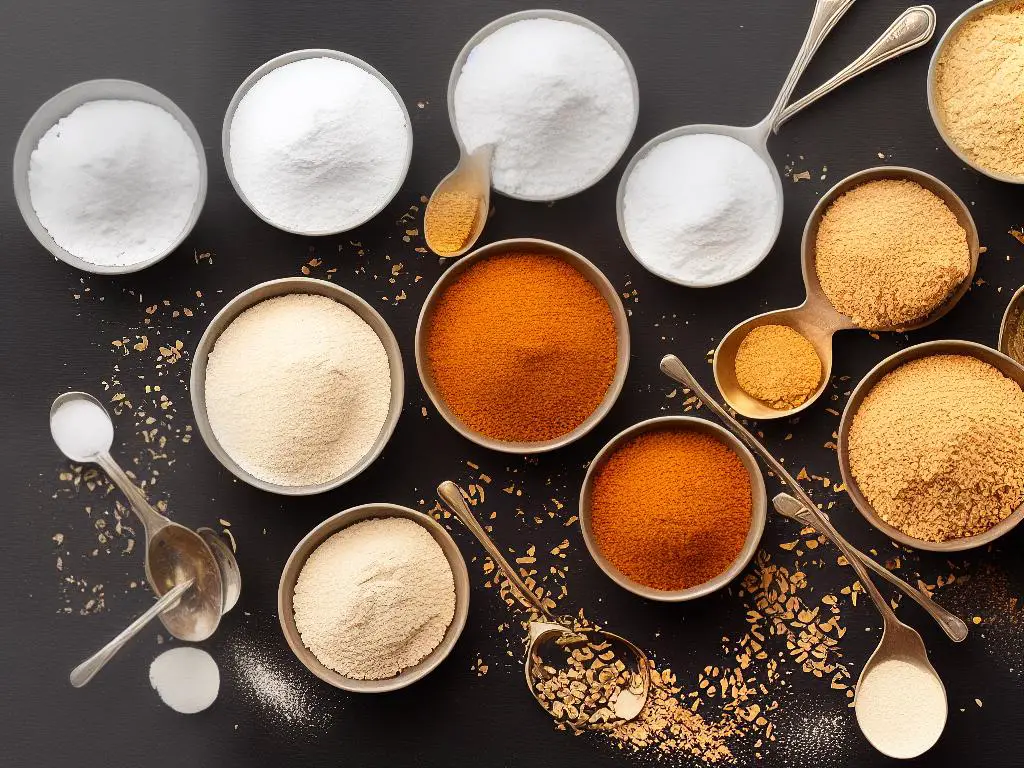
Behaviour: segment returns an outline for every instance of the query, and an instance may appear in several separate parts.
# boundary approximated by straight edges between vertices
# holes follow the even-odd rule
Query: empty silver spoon
[[[651,683],[649,660],[645,653],[631,642],[616,634],[596,629],[577,629],[571,617],[557,617],[526,585],[498,549],[472,513],[459,486],[450,481],[444,481],[437,489],[438,496],[478,540],[508,580],[521,603],[529,610],[543,617],[545,621],[530,621],[529,626],[529,644],[526,657],[525,672],[528,689],[546,711],[555,714],[541,691],[543,684],[557,673],[555,666],[575,647],[606,647],[612,651],[614,658],[624,663],[627,683],[619,692],[611,707],[615,720],[631,721],[640,713],[648,697]]]
[[[78,463],[97,463],[127,498],[133,511],[143,525],[146,537],[145,560],[146,577],[155,594],[162,595],[170,589],[191,579],[194,585],[175,605],[159,615],[168,632],[178,639],[193,642],[204,640],[211,636],[218,626],[224,605],[224,586],[218,561],[204,539],[191,529],[171,521],[155,509],[110,455],[113,438],[113,424],[107,411],[97,399],[84,392],[69,392],[58,397],[50,408],[50,426],[54,440],[66,457]]]
[[[424,213],[424,236],[426,243],[436,255],[451,258],[460,257],[473,248],[482,233],[488,219],[491,184],[491,164],[494,148],[494,144],[486,144],[469,153],[460,139],[460,159],[455,169],[442,179],[431,195]],[[474,199],[477,204],[476,215],[464,241],[455,251],[438,248],[437,232],[432,232],[430,223],[432,219],[431,211],[442,193],[463,193]]]

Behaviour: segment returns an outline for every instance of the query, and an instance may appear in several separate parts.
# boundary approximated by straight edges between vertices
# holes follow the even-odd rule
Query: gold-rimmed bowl
[[[530,454],[547,452],[566,446],[584,436],[598,424],[612,408],[621,393],[628,369],[630,352],[630,337],[627,316],[617,291],[608,279],[595,265],[580,254],[564,246],[549,241],[530,238],[518,238],[494,242],[472,252],[450,267],[437,282],[425,300],[416,326],[415,341],[416,366],[422,384],[431,402],[444,419],[462,436],[482,447],[507,453]],[[593,285],[606,301],[612,313],[617,337],[617,357],[615,374],[601,402],[592,414],[572,431],[551,440],[534,442],[518,442],[498,440],[471,429],[448,406],[436,385],[430,367],[427,345],[430,326],[440,298],[470,267],[485,259],[518,252],[537,253],[560,259],[571,266]]]
[[[289,277],[261,283],[237,295],[214,317],[202,335],[193,357],[190,379],[190,392],[193,411],[198,429],[209,450],[222,465],[242,481],[262,490],[283,495],[296,496],[313,495],[337,488],[360,474],[380,455],[394,431],[401,412],[404,395],[404,371],[400,347],[388,324],[372,306],[358,295],[334,283],[313,278]],[[328,481],[312,485],[286,486],[268,482],[254,476],[240,466],[221,444],[211,426],[206,406],[205,382],[208,359],[222,333],[239,315],[267,299],[292,294],[320,295],[329,298],[349,308],[373,329],[384,347],[389,362],[391,395],[388,414],[375,441],[366,455],[344,473]]]
[[[643,421],[624,430],[611,439],[598,453],[589,466],[582,485],[579,503],[579,521],[584,541],[591,556],[600,569],[619,586],[639,596],[661,602],[680,602],[692,600],[708,595],[726,586],[746,568],[756,552],[762,537],[767,517],[767,495],[763,476],[755,458],[748,448],[731,432],[715,423],[703,419],[685,416],[664,416]],[[643,434],[668,430],[689,431],[711,436],[737,454],[744,466],[750,483],[752,505],[751,524],[741,551],[725,571],[704,583],[682,590],[662,590],[651,588],[632,579],[619,570],[602,552],[596,540],[592,525],[592,509],[593,487],[597,475],[615,453],[628,442]],[[658,531],[651,531],[651,536],[656,536]]]
[[[881,519],[861,490],[852,471],[849,454],[849,436],[853,421],[864,400],[883,377],[910,361],[937,355],[957,355],[973,357],[989,364],[1024,388],[1024,368],[1008,357],[987,346],[963,340],[939,340],[915,345],[890,356],[874,367],[859,383],[849,398],[840,423],[838,442],[838,459],[843,482],[847,492],[855,506],[868,522],[892,540],[907,547],[934,552],[958,552],[987,545],[1004,535],[1018,525],[1024,516],[1024,503],[1018,506],[1009,516],[981,534],[939,542],[922,540],[908,535]]]
[[[463,630],[467,619],[470,595],[470,583],[466,565],[460,550],[448,532],[429,515],[409,508],[387,503],[372,503],[348,509],[329,518],[315,527],[297,544],[285,564],[279,584],[277,604],[279,621],[288,646],[303,665],[321,680],[339,689],[359,693],[381,693],[404,688],[426,676],[440,665],[452,650]],[[323,665],[303,643],[295,622],[293,599],[297,580],[309,556],[330,537],[348,527],[367,519],[406,518],[423,527],[434,539],[443,552],[453,573],[456,599],[455,613],[440,644],[421,661],[390,678],[378,680],[358,680],[343,675]]]
[[[952,189],[936,177],[917,169],[894,166],[882,166],[861,171],[842,180],[823,196],[810,215],[804,229],[801,248],[801,267],[807,299],[800,306],[763,313],[738,324],[725,335],[714,353],[713,370],[718,389],[729,406],[747,418],[768,420],[792,417],[807,409],[819,399],[828,386],[833,365],[833,337],[837,331],[853,329],[881,332],[906,332],[920,329],[935,322],[950,312],[969,290],[975,277],[980,251],[979,235],[969,208]],[[822,289],[816,270],[816,242],[821,220],[834,201],[854,188],[866,183],[889,179],[912,181],[935,194],[947,205],[966,232],[971,263],[969,273],[955,290],[931,313],[915,322],[895,328],[863,328],[833,306]],[[765,325],[783,325],[794,329],[812,344],[822,365],[821,376],[817,387],[804,403],[793,409],[775,409],[746,393],[738,383],[735,371],[735,360],[741,343],[754,328]]]

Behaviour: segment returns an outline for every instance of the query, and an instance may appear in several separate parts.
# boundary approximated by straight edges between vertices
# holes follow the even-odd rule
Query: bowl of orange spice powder
[[[599,567],[620,586],[643,597],[663,601],[684,601],[704,596],[729,584],[748,564],[759,546],[767,516],[767,497],[763,477],[754,456],[735,436],[715,423],[691,417],[671,416],[642,421],[617,435],[599,453],[588,469],[580,496],[580,523],[586,545]]]
[[[544,240],[523,238],[495,242],[479,249],[457,262],[442,276],[425,301],[416,330],[416,366],[426,393],[441,415],[463,436],[486,448],[517,454],[539,453],[562,447],[585,435],[607,414],[621,392],[628,366],[630,346],[626,313],[614,287],[597,267],[575,251]]]

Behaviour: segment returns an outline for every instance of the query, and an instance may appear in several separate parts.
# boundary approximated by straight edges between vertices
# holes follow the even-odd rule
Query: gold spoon
[[[430,197],[424,213],[424,236],[426,243],[436,255],[448,258],[458,258],[473,248],[482,233],[488,217],[491,185],[491,164],[494,148],[494,144],[486,144],[469,153],[460,139],[460,158],[456,168],[441,180]],[[477,211],[471,227],[462,245],[458,250],[443,252],[439,251],[430,226],[432,208],[436,205],[440,194],[466,194],[477,202]]]
[[[1009,303],[1002,319],[998,341],[998,351],[1006,355],[1020,364],[1024,366],[1024,312],[1024,286],[1015,292]]]
[[[787,505],[780,506],[776,498],[776,509],[785,516],[794,519],[823,533],[850,559],[858,561],[851,564],[856,568],[870,567],[921,605],[955,643],[965,639],[968,633],[967,625],[958,617],[941,607],[920,591],[852,547],[833,527],[825,514],[818,509],[796,481],[783,466],[757,439],[703,389],[679,358],[673,355],[666,355],[661,362],[661,370],[668,376],[691,390],[735,434],[760,456],[774,474],[789,487],[805,509],[796,509]]]
[[[526,682],[531,693],[546,711],[552,711],[540,689],[545,682],[558,674],[551,661],[552,656],[563,658],[575,648],[605,646],[612,651],[616,660],[621,660],[626,666],[624,675],[629,685],[620,689],[616,698],[608,703],[615,720],[630,721],[640,713],[648,697],[651,683],[649,660],[645,653],[631,642],[616,634],[591,628],[582,629],[575,626],[572,617],[556,617],[526,585],[501,553],[472,513],[459,486],[449,480],[438,485],[437,492],[439,497],[478,540],[513,587],[520,602],[530,610],[543,617],[544,621],[530,620],[529,625],[529,644],[526,657],[525,670]]]

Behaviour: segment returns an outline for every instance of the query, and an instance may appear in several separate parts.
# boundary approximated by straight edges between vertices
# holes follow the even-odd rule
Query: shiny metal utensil
[[[116,654],[127,642],[133,638],[152,620],[164,611],[173,607],[192,586],[195,580],[190,579],[173,587],[162,595],[153,605],[98,651],[75,668],[69,675],[69,681],[73,687],[80,688],[87,684]]]
[[[932,677],[942,694],[944,711],[941,723],[935,734],[935,741],[940,735],[948,713],[948,704],[943,683],[928,658],[927,650],[921,637],[916,631],[899,620],[890,606],[877,590],[865,568],[857,550],[850,546],[831,524],[830,520],[813,505],[803,504],[787,494],[779,494],[773,499],[777,510],[784,505],[792,511],[795,505],[815,520],[814,527],[824,533],[845,556],[883,619],[883,633],[880,642],[862,669],[856,688],[854,704],[859,726],[870,743],[881,752],[891,757],[902,758],[916,757],[931,747],[934,741],[914,754],[896,754],[891,752],[886,744],[879,743],[872,733],[865,729],[861,716],[862,699],[860,695],[865,681],[884,662],[896,660],[911,664]],[[893,702],[887,702],[889,710],[893,710]]]
[[[922,607],[936,622],[949,638],[955,642],[961,642],[968,637],[968,627],[964,621],[935,602],[921,590],[912,586],[878,562],[846,542],[850,549],[867,568],[890,583]],[[830,533],[817,528],[813,517],[802,503],[788,494],[780,493],[774,497],[773,503],[775,510],[784,516],[821,533],[831,540]],[[819,510],[820,516],[827,517],[826,513]]]
[[[937,16],[934,8],[928,5],[910,7],[900,15],[887,30],[856,59],[820,86],[785,108],[779,116],[773,128],[774,132],[796,114],[852,79],[898,56],[921,47],[931,40],[936,30]]]
[[[195,530],[209,547],[215,558],[220,569],[223,586],[223,596],[222,615],[228,613],[237,603],[240,597],[241,589],[241,573],[236,559],[232,550],[224,541],[220,534],[208,527],[201,527]]]
[[[678,357],[668,354],[661,361],[661,369],[666,375],[690,389],[703,403],[761,458],[775,475],[790,488],[794,495],[807,510],[807,517],[810,525],[828,537],[851,561],[852,566],[866,573],[855,549],[849,545],[807,495],[799,484],[782,465],[747,429],[712,398],[700,385]],[[945,632],[955,641],[961,633],[966,634],[966,626],[958,619],[954,622],[939,617],[946,611],[935,612],[928,610],[929,614],[937,621]],[[886,602],[885,607],[891,611]]]
[[[628,686],[621,689],[610,706],[616,720],[631,720],[639,714],[647,700],[651,684],[649,660],[645,653],[631,642],[616,634],[596,629],[580,629],[574,626],[573,617],[557,617],[526,585],[498,549],[471,511],[459,486],[450,481],[444,481],[437,489],[438,496],[478,540],[508,580],[521,603],[535,615],[542,617],[543,621],[531,620],[529,624],[529,642],[525,665],[525,675],[528,688],[544,709],[549,711],[539,690],[545,681],[552,677],[553,661],[577,647],[607,644],[614,653],[614,658],[626,664]]]
[[[448,258],[458,258],[473,248],[482,233],[487,221],[489,210],[491,186],[491,164],[494,148],[493,144],[483,145],[470,154],[460,140],[460,158],[456,168],[441,180],[431,195],[424,213],[424,237],[427,245],[437,255]],[[440,193],[461,193],[468,195],[477,201],[477,212],[470,231],[462,247],[456,251],[443,253],[433,249],[430,224],[430,211]]]
[[[1013,295],[1002,318],[998,340],[998,351],[1014,360],[1019,364],[1024,365],[1024,287],[1020,287]]]
[[[146,537],[145,572],[150,586],[157,595],[162,595],[171,588],[190,579],[194,580],[193,588],[174,606],[159,615],[166,629],[178,639],[195,642],[207,639],[218,627],[223,606],[223,583],[217,561],[203,538],[189,528],[173,522],[155,509],[110,455],[113,427],[111,421],[110,442],[92,455],[65,455],[73,461],[98,464],[127,498],[133,511],[143,525]],[[50,408],[51,432],[55,417],[61,407],[72,402],[86,403],[110,423],[110,416],[98,400],[85,392],[69,392],[58,397]]]

